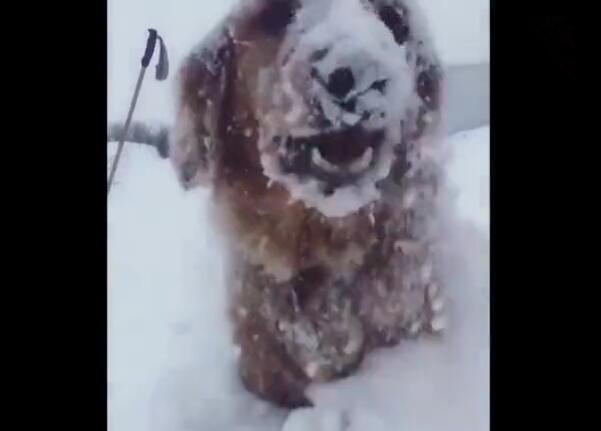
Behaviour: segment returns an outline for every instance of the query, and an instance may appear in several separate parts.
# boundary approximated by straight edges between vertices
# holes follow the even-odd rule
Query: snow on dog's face
[[[410,45],[409,17],[405,9],[393,7],[390,2],[364,2],[357,0],[334,0],[330,1],[306,1],[296,14],[296,18],[290,25],[272,69],[266,72],[257,92],[261,120],[259,145],[264,172],[273,180],[285,184],[291,195],[328,216],[343,216],[378,198],[377,184],[389,175],[394,158],[394,146],[402,143],[403,133],[401,121],[420,101],[414,97],[417,83],[415,56]]]
[[[409,0],[255,0],[246,2],[226,20],[226,24],[204,47],[199,57],[207,72],[201,80],[199,67],[185,67],[185,94],[195,87],[203,100],[192,100],[196,95],[184,94],[174,160],[190,179],[199,173],[204,158],[205,173],[210,169],[211,157],[217,158],[217,171],[224,155],[238,151],[237,162],[246,156],[246,163],[238,164],[236,169],[244,168],[247,176],[258,170],[267,184],[285,189],[292,199],[331,217],[345,216],[379,198],[379,184],[392,174],[401,157],[406,157],[411,141],[422,133],[425,123],[438,113],[440,69]],[[232,166],[221,166],[221,173],[233,170]],[[229,143],[237,131],[237,144]],[[203,114],[195,120],[199,107]],[[230,151],[222,150],[230,144]]]

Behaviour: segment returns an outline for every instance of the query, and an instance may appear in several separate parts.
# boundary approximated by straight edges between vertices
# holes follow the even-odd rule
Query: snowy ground
[[[483,431],[488,430],[489,314],[488,188],[489,128],[485,127],[451,136],[447,141],[456,152],[449,169],[451,182],[458,188],[457,207],[461,219],[454,231],[457,238],[457,253],[449,281],[450,327],[444,342],[407,343],[397,348],[382,351],[367,360],[358,374],[344,381],[310,389],[317,409],[295,412],[289,416],[258,401],[241,389],[235,373],[235,357],[224,312],[224,291],[222,284],[220,241],[204,217],[210,201],[208,191],[199,189],[186,193],[179,188],[169,162],[159,158],[155,150],[147,146],[132,144],[126,147],[109,202],[108,214],[109,344],[109,429],[113,431],[314,431],[336,431],[349,422],[347,430],[351,431]]]

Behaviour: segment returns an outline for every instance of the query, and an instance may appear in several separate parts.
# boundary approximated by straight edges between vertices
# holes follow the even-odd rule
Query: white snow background
[[[287,413],[258,401],[243,390],[236,376],[235,353],[230,341],[222,283],[220,239],[206,220],[210,191],[199,189],[186,193],[180,189],[170,164],[147,145],[127,144],[108,204],[108,409],[109,429],[113,431],[336,431],[344,428],[350,431],[484,431],[489,429],[489,127],[484,127],[450,136],[445,143],[455,150],[449,169],[451,183],[456,187],[458,220],[451,243],[458,249],[448,286],[449,330],[443,342],[415,341],[370,355],[358,374],[342,381],[310,389],[317,408]],[[109,71],[108,94],[110,121],[123,121],[137,75],[148,27],[156,27],[168,43],[173,78],[180,60],[230,7],[232,0],[181,0],[169,2],[154,0],[109,0]],[[422,0],[444,61],[448,63],[488,60],[488,0]],[[173,113],[173,79],[158,84],[148,73],[135,114],[137,120],[171,122]],[[113,154],[116,146],[111,142],[108,153]]]

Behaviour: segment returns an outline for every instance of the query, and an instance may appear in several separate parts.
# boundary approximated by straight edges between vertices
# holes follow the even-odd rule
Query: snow
[[[448,312],[448,330],[443,339],[409,342],[395,348],[382,350],[367,359],[358,374],[342,381],[310,388],[310,394],[317,408],[287,413],[259,401],[243,390],[236,374],[236,350],[230,342],[230,330],[226,319],[220,239],[208,219],[210,208],[209,192],[201,188],[183,192],[169,162],[159,158],[154,149],[144,145],[126,144],[109,202],[108,214],[109,346],[109,429],[113,431],[182,431],[186,430],[229,431],[389,430],[426,431],[488,431],[489,371],[489,350],[488,213],[484,195],[488,163],[488,127],[453,135],[446,141],[456,151],[450,167],[451,182],[459,186],[458,205],[460,219],[450,241],[460,245],[450,273],[445,305]]]
[[[490,138],[490,127],[486,126],[473,131],[455,133],[450,140],[451,147],[463,149],[459,154],[452,158],[449,168],[453,187],[464,192],[457,197],[458,213],[464,217],[473,217],[473,222],[484,231],[489,231],[490,205],[490,198],[489,194],[490,186],[490,149],[488,145],[482,145],[482,142],[488,142]]]

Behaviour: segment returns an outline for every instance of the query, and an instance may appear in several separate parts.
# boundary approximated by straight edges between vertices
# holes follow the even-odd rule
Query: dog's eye
[[[296,5],[296,1],[290,0],[269,0],[259,15],[259,21],[264,31],[271,36],[277,36],[281,34],[292,21],[294,18],[297,7]]]
[[[379,16],[382,21],[391,31],[395,40],[399,45],[403,45],[407,40],[409,36],[409,27],[405,19],[397,11],[393,6],[386,5],[379,9]]]

